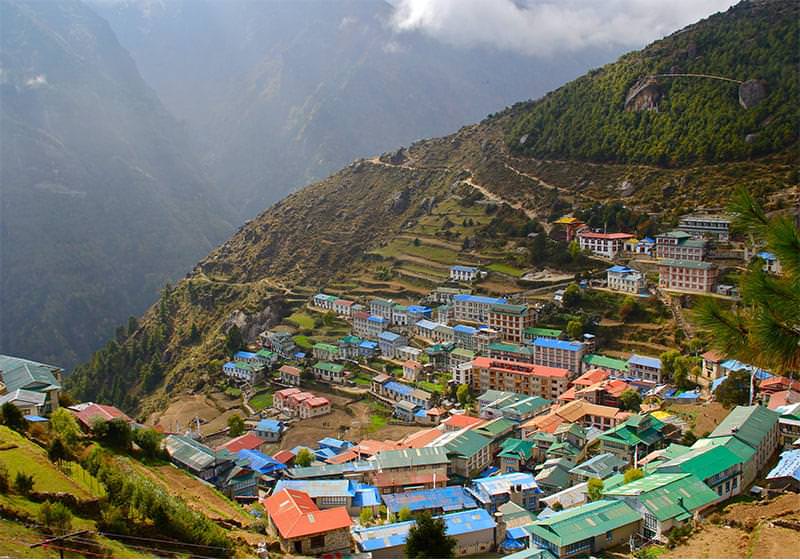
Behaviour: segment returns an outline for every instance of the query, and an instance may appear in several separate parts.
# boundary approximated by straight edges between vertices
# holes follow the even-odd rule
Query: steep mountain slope
[[[735,186],[746,185],[778,207],[798,194],[797,144],[788,138],[757,159],[746,159],[731,151],[727,160],[711,164],[662,166],[546,159],[532,149],[518,152],[518,131],[543,107],[562,107],[547,114],[554,120],[567,109],[596,115],[595,127],[602,128],[623,112],[627,84],[602,99],[575,99],[573,82],[538,101],[515,106],[448,137],[417,142],[408,148],[370,160],[359,160],[324,180],[291,195],[241,228],[230,240],[199,263],[189,277],[164,292],[160,302],[145,315],[139,327],[121,344],[114,343],[96,353],[91,362],[78,368],[69,382],[81,398],[111,399],[133,410],[148,411],[163,407],[171,395],[207,388],[218,380],[226,333],[235,321],[249,337],[280,320],[289,306],[321,288],[352,297],[381,295],[407,302],[426,292],[450,263],[483,263],[507,280],[532,250],[526,234],[567,210],[618,200],[653,220],[669,223],[682,208],[718,207]],[[790,48],[796,13],[793,2],[780,1],[739,5],[650,46],[637,56],[672,60],[686,34],[734,29],[750,17],[768,26],[766,33],[777,35],[768,62],[769,69],[750,53],[738,34],[726,32],[697,52],[697,57],[712,58],[739,45],[739,57],[752,62],[741,70],[743,75],[761,77],[774,95],[784,95],[796,122],[798,107],[797,93],[785,89],[784,72],[797,78],[797,52]],[[631,84],[638,78],[628,65],[632,54],[580,80],[623,74]],[[662,115],[679,128],[694,116],[662,108]],[[593,138],[594,128],[578,128],[570,133],[576,142]],[[481,284],[483,291],[497,294],[508,287],[491,279]],[[705,89],[690,89],[688,102],[701,104]],[[632,120],[620,132],[637,133],[639,120]],[[760,108],[738,108],[745,117]],[[512,291],[526,285],[512,280]],[[597,102],[608,115],[594,111]],[[716,120],[708,118],[708,127],[716,127]],[[567,129],[571,122],[564,118],[560,124]],[[706,109],[713,116],[715,104]]]
[[[0,347],[4,353],[19,354],[69,367],[88,356],[129,315],[142,313],[166,281],[185,272],[196,259],[216,245],[232,230],[230,209],[218,197],[198,169],[188,138],[139,75],[132,59],[117,41],[108,24],[80,2],[24,2],[0,1],[1,36],[0,73],[2,218],[0,233],[2,264]]]
[[[221,2],[210,0],[180,0],[166,3],[134,1],[113,3],[101,0],[95,4],[133,54],[145,78],[175,114],[184,119],[206,142],[206,163],[215,180],[248,219],[295,188],[325,176],[351,161],[422,138],[446,134],[516,100],[540,95],[589,69],[612,59],[620,53],[609,49],[593,49],[562,56],[557,60],[521,56],[487,49],[452,48],[415,33],[397,35],[388,25],[392,7],[383,1]]]

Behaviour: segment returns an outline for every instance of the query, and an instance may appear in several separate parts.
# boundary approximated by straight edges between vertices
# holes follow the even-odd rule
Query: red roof
[[[701,355],[707,361],[716,363],[720,362],[724,359],[723,355],[715,351],[711,350],[706,352]]]
[[[377,454],[378,452],[390,450],[396,450],[401,448],[398,442],[390,440],[378,441],[380,440],[363,440],[357,445],[350,449],[362,456],[371,456]]]
[[[286,373],[292,375],[300,375],[302,371],[298,368],[293,366],[287,365],[282,365],[279,369],[278,371]],[[287,391],[287,389],[284,389],[280,391]]]
[[[241,450],[258,450],[266,441],[252,433],[247,433],[232,439],[217,448],[217,450],[225,449],[232,453],[236,453]]]
[[[587,371],[572,382],[573,385],[578,386],[590,386],[595,384],[608,378],[609,374],[607,371],[600,368],[594,368]]]
[[[404,362],[403,366],[407,368],[418,369],[422,368],[423,367],[421,363],[414,360],[408,360]]]
[[[783,391],[789,389],[800,391],[800,381],[795,380],[791,380],[788,378],[780,376],[775,376],[759,382],[759,391],[767,393],[773,393],[777,391]]]
[[[635,237],[631,234],[625,233],[611,233],[589,232],[582,232],[578,234],[579,237],[599,239],[609,239],[607,240],[626,239]]]
[[[132,421],[127,415],[114,406],[92,403],[81,410],[75,413],[78,420],[88,427],[91,427],[94,420],[99,419],[107,421],[120,418],[128,422]]]
[[[359,459],[359,455],[350,448],[339,454],[326,459],[325,458],[325,462],[329,464],[341,464],[351,462]]]
[[[451,416],[443,422],[446,426],[459,429],[474,427],[485,423],[484,419],[474,417],[462,414],[457,414]]]
[[[289,400],[297,404],[301,403],[302,401],[312,399],[316,397],[312,393],[308,392],[299,392],[293,394],[289,396]]]
[[[287,397],[301,392],[301,390],[295,387],[291,387],[291,388],[282,389],[274,393],[274,396]]]
[[[472,360],[473,368],[482,368],[524,375],[532,375],[542,377],[556,377],[565,378],[569,376],[569,372],[567,369],[540,365],[529,363],[525,363],[508,360],[495,359],[487,357],[477,357]]]
[[[402,447],[414,449],[424,447],[443,435],[443,432],[437,428],[431,428],[426,430],[422,430],[408,435],[401,441]]]
[[[274,454],[273,453],[273,458],[280,463],[287,464],[295,458],[295,454],[290,450],[281,450]]]
[[[326,398],[317,396],[306,400],[301,403],[301,406],[307,406],[315,408],[318,407],[329,405],[330,401]]]
[[[572,386],[565,391],[558,397],[558,401],[567,402],[575,400],[576,396],[576,387]]]
[[[290,539],[319,534],[341,529],[349,529],[351,525],[351,520],[345,507],[338,507],[324,510],[320,510],[306,492],[290,489],[283,489],[263,501],[264,507],[273,523],[282,537],[286,539]]]
[[[434,475],[434,471],[420,472],[416,473],[402,472],[385,471],[374,474],[374,485],[380,488],[400,487],[433,483]],[[437,485],[444,486],[449,477],[440,473],[435,476]]]
[[[792,390],[786,390],[773,393],[770,397],[768,408],[773,410],[779,407],[800,402],[800,392]]]

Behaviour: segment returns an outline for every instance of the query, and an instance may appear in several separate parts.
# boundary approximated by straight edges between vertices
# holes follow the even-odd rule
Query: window
[[[325,546],[325,535],[318,535],[320,536],[315,536],[310,538],[310,544],[311,548],[321,548]]]

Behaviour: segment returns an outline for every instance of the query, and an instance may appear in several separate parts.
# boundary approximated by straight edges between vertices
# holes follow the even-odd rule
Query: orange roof
[[[559,415],[553,412],[547,414],[535,417],[522,424],[521,427],[529,431],[553,433],[564,421]]]
[[[281,463],[286,464],[291,461],[295,458],[295,454],[290,450],[281,450],[274,454],[273,453],[273,458],[277,461]]]
[[[127,415],[114,406],[91,403],[91,404],[75,414],[79,421],[88,427],[91,427],[93,421],[98,418],[105,421],[109,421],[115,419],[120,418],[128,422],[132,421]]]
[[[773,409],[790,404],[794,404],[800,402],[800,392],[793,390],[786,390],[782,391],[774,392],[770,397],[768,408]]]
[[[301,393],[301,390],[295,387],[291,387],[291,388],[282,389],[274,393],[275,396],[285,397],[292,396],[290,395]]]
[[[604,391],[610,395],[618,397],[630,386],[627,383],[621,380],[605,380],[587,387],[575,390],[575,394],[577,398],[582,398],[581,395],[585,393],[589,393],[599,391]]]
[[[705,360],[716,363],[720,362],[724,360],[725,356],[713,350],[711,350],[702,354],[702,356]]]
[[[371,456],[377,454],[378,452],[390,450],[396,450],[400,448],[400,446],[398,442],[390,440],[385,440],[381,441],[377,440],[362,440],[359,444],[351,448],[354,452],[364,456]]]
[[[225,449],[232,453],[235,453],[243,449],[252,450],[257,449],[266,442],[265,440],[252,433],[247,433],[232,439],[217,448],[219,450]]]
[[[594,404],[581,399],[579,399],[558,408],[554,411],[557,414],[567,422],[574,422],[578,421],[587,415],[618,419],[621,418],[621,412],[619,408]]]
[[[567,402],[575,400],[576,396],[576,387],[572,386],[565,391],[558,397],[558,401]]]
[[[472,362],[473,368],[480,368],[489,369],[523,375],[532,375],[542,377],[558,377],[565,378],[569,376],[569,371],[566,369],[546,366],[529,363],[517,362],[509,360],[495,359],[487,357],[475,357]]]
[[[407,368],[420,369],[423,367],[421,363],[417,361],[413,360],[408,360],[404,362],[403,366]]]
[[[324,533],[340,529],[349,529],[351,525],[351,519],[345,507],[339,507],[323,510],[319,509],[307,493],[292,489],[283,489],[263,501],[264,507],[273,523],[282,537],[286,539],[291,539]]]
[[[796,391],[800,391],[800,381],[794,380],[781,376],[775,376],[759,382],[759,389],[763,392],[773,392],[783,390],[792,389]]]
[[[325,462],[329,464],[341,464],[351,462],[359,459],[359,455],[350,448],[339,454],[326,459],[325,458]]]
[[[589,232],[582,232],[577,235],[584,238],[603,239],[613,240],[620,239],[628,239],[635,237],[631,234],[625,233],[611,233]]]
[[[314,393],[306,392],[299,392],[290,395],[289,398],[290,401],[293,401],[298,404],[303,401],[315,398]]]
[[[298,368],[293,366],[287,365],[283,365],[277,370],[291,375],[300,375],[302,371]],[[286,391],[289,389],[284,389],[281,391]]]
[[[302,406],[315,407],[313,408],[329,405],[330,401],[326,398],[318,396],[316,396],[305,400],[300,404]]]
[[[437,428],[429,428],[431,429],[422,430],[408,435],[400,442],[403,447],[408,448],[413,448],[413,449],[425,447],[443,434],[444,433]]]
[[[609,372],[600,368],[594,368],[589,370],[588,370],[583,374],[575,379],[572,384],[576,386],[589,386],[609,378]]]
[[[417,485],[433,483],[434,475],[434,471],[420,472],[411,472],[413,473],[403,472],[386,471],[376,473],[374,477],[374,485],[380,488]],[[437,485],[440,483],[444,484],[448,479],[447,475],[437,474],[435,477]]]
[[[448,427],[460,429],[469,428],[474,428],[485,423],[484,419],[474,417],[462,414],[456,414],[451,416],[442,423]]]

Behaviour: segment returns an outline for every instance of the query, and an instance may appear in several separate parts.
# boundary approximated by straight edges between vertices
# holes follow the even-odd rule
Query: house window
[[[325,545],[325,536],[323,535],[318,535],[320,536],[315,536],[310,538],[310,544],[311,548],[323,548]]]

